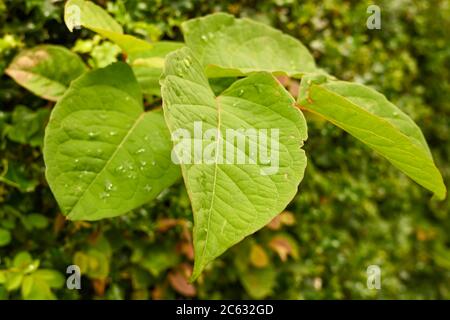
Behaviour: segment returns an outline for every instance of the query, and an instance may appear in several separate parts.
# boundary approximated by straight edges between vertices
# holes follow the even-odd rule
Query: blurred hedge
[[[439,203],[430,199],[430,194],[360,143],[342,131],[308,114],[309,138],[305,147],[309,156],[306,175],[297,195],[284,213],[267,227],[235,247],[209,266],[198,282],[190,286],[185,279],[192,265],[192,249],[191,244],[192,214],[186,193],[181,182],[161,194],[156,201],[121,217],[97,222],[68,222],[62,217],[45,180],[41,148],[43,132],[52,104],[39,99],[18,86],[2,72],[19,49],[42,43],[61,44],[81,54],[91,67],[101,67],[117,59],[118,50],[113,44],[102,40],[86,30],[71,35],[62,23],[63,1],[39,0],[0,0],[0,271],[0,298],[118,299],[125,298],[137,299],[191,297],[201,298],[352,299],[381,298],[450,298],[450,240],[449,199]],[[370,85],[383,92],[418,123],[429,142],[432,152],[448,186],[450,177],[450,140],[449,136],[450,108],[450,2],[446,0],[416,1],[380,1],[382,30],[367,30],[366,25],[368,1],[326,0],[320,3],[316,1],[276,0],[251,1],[183,0],[119,0],[115,1],[98,1],[130,32],[152,41],[163,39],[181,39],[179,25],[186,19],[216,11],[223,11],[264,21],[302,40],[313,51],[319,65],[342,79],[358,81]],[[67,266],[74,263],[81,265],[83,274],[81,291],[65,289],[64,279]],[[374,263],[382,268],[382,290],[366,289],[366,268]]]

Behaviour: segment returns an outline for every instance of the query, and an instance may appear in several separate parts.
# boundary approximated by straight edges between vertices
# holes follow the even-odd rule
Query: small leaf
[[[260,245],[255,244],[251,247],[250,254],[250,260],[253,266],[257,267],[258,268],[262,268],[267,266],[269,262],[269,260],[265,251]]]
[[[11,240],[11,235],[10,231],[2,228],[0,228],[0,247],[5,246],[9,244]]]
[[[26,251],[22,251],[18,253],[17,253],[14,258],[13,261],[13,266],[16,268],[23,269],[25,268],[33,262],[31,255]]]
[[[24,275],[22,272],[17,272],[11,271],[6,274],[6,277],[5,286],[8,291],[13,291],[17,289],[21,286]]]
[[[188,297],[192,297],[196,296],[196,289],[194,285],[189,283],[188,280],[188,276],[187,276],[180,271],[175,271],[177,272],[170,272],[168,276],[169,282],[172,288],[179,293],[184,296]]]
[[[261,71],[292,76],[300,76],[307,72],[312,72],[316,70],[314,60],[312,56],[300,41],[269,26],[249,19],[238,19],[229,14],[217,13],[200,18],[190,20],[182,24],[182,28],[186,44],[200,60],[201,64],[205,67],[208,77],[240,76],[254,72]]]
[[[47,100],[56,101],[64,94],[71,81],[77,78],[82,74],[87,71],[87,68],[79,56],[73,53],[64,47],[52,45],[43,45],[23,51],[16,56],[5,72],[19,84],[35,94]]]
[[[34,277],[34,275],[30,275],[28,279],[27,278],[27,283],[22,285],[22,295],[23,299],[28,300],[52,300],[56,299],[55,295],[52,293],[50,288],[46,282],[38,278]]]
[[[182,132],[186,135],[180,143],[191,145],[204,147],[206,151],[194,150],[194,157],[203,156],[204,161],[181,161],[184,180],[191,200],[194,214],[194,238],[195,260],[193,279],[198,277],[205,265],[221,254],[227,249],[264,226],[277,214],[283,210],[296,193],[306,166],[306,158],[302,148],[303,142],[307,137],[305,120],[302,114],[293,107],[294,100],[270,73],[257,73],[236,82],[219,96],[215,96],[208,83],[201,66],[188,48],[183,48],[168,55],[162,85],[163,106],[166,122],[171,132]],[[259,138],[256,146],[259,151],[269,149],[271,160],[263,162],[260,155],[236,144],[236,139],[225,143],[224,138],[231,129],[248,135],[245,144],[256,137],[252,130],[260,130],[274,136],[266,137],[266,144]],[[244,164],[237,164],[230,159],[225,160],[218,156],[225,154],[224,145],[235,155],[244,156]],[[196,127],[200,122],[205,129],[210,129],[215,135],[214,141],[198,135]],[[176,143],[174,148],[176,157],[180,158]],[[274,140],[280,145],[274,147]],[[279,133],[277,138],[273,131]]]
[[[279,230],[284,225],[290,226],[295,224],[295,217],[292,213],[288,211],[284,211],[275,217],[267,226],[269,229],[274,230]]]
[[[82,273],[93,279],[105,279],[109,274],[110,267],[109,264],[110,262],[106,254],[97,250],[93,249],[89,249],[85,252],[81,251],[76,252],[73,259],[74,263],[79,266]]]
[[[318,79],[305,77],[302,81],[299,97],[300,107],[319,115],[346,131],[385,157],[395,166],[415,181],[435,194],[438,199],[444,199],[446,195],[446,189],[441,174],[434,164],[432,156],[420,128],[403,112],[393,104],[388,101],[383,95],[363,85],[341,81],[328,81],[324,78]]]
[[[162,272],[176,265],[179,261],[179,256],[174,253],[174,248],[166,248],[151,248],[145,256],[140,262],[141,266],[150,272],[152,275],[157,276]]]
[[[277,253],[282,261],[284,262],[287,260],[288,256],[292,256],[294,259],[298,259],[299,255],[298,254],[298,250],[296,242],[293,239],[286,235],[277,235],[272,238],[269,243],[269,247]]]
[[[24,217],[28,227],[38,229],[44,229],[47,227],[48,223],[48,219],[44,216],[40,214],[30,214]]]
[[[50,112],[49,110],[44,108],[40,109],[35,112],[24,106],[17,106],[14,110],[12,116],[12,123],[6,132],[8,138],[12,141],[24,144],[29,144],[34,147],[37,146],[41,146],[43,142],[44,131]]]
[[[40,269],[33,273],[34,278],[37,278],[44,281],[50,288],[60,288],[64,285],[65,281],[65,279],[62,274],[54,270],[46,269]]]
[[[248,294],[254,299],[262,299],[266,297],[271,294],[273,289],[276,284],[276,278],[277,274],[273,267],[266,267],[268,268],[256,269],[251,269],[240,272],[239,277],[243,286]]]
[[[67,93],[57,104],[53,110],[46,132],[44,144],[44,158],[46,165],[46,176],[50,186],[63,212],[70,220],[96,220],[123,214],[153,199],[163,190],[179,179],[179,168],[170,161],[171,141],[162,115],[159,111],[144,112],[142,102],[142,94],[130,68],[126,64],[117,63],[105,68],[92,71],[74,81]]]
[[[0,284],[4,284],[6,281],[7,277],[7,273],[10,273],[6,270],[0,270]]]
[[[0,175],[0,181],[4,183],[19,189],[23,192],[33,192],[39,183],[38,178],[29,176],[30,174],[24,164],[19,163],[15,161],[13,162],[9,162],[5,159],[3,159],[3,171]]]
[[[34,278],[32,275],[28,275],[24,276],[21,287],[21,293],[24,298],[28,296],[29,296],[33,286]]]

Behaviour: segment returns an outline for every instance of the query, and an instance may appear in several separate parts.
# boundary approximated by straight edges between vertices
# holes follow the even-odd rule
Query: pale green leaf
[[[73,53],[64,47],[52,45],[42,45],[30,49],[24,50],[16,56],[8,67],[5,72],[19,84],[28,90],[41,97],[48,100],[56,101],[64,94],[71,82],[82,74],[87,71],[87,68],[79,56]]]
[[[32,258],[29,252],[25,251],[20,251],[22,252],[17,253],[14,258],[13,261],[13,266],[17,268],[23,269],[25,268],[33,262]]]
[[[306,122],[301,112],[294,107],[294,100],[271,74],[263,72],[254,74],[245,79],[239,80],[217,97],[210,87],[199,62],[189,48],[183,48],[168,55],[162,82],[163,105],[165,118],[170,131],[174,134],[179,129],[186,129],[190,137],[183,137],[189,144],[202,145],[206,158],[195,164],[181,162],[183,175],[194,213],[194,238],[195,262],[193,278],[198,277],[205,265],[230,247],[264,226],[283,210],[296,193],[306,166],[306,156],[301,148],[307,136]],[[241,130],[247,146],[251,140],[258,145],[257,151],[263,150],[261,140],[256,135],[243,130],[267,130],[267,142],[269,158],[280,161],[262,162],[259,154],[254,154],[246,147],[231,141],[226,142],[227,129]],[[245,164],[233,164],[237,162],[220,161],[220,155],[231,149],[234,155],[243,154],[246,159]],[[194,134],[194,128],[201,121],[204,132],[209,129],[216,133],[214,139],[208,139]],[[279,147],[274,147],[273,142],[276,138],[270,134],[272,129],[279,130]],[[197,149],[194,156],[202,152]],[[179,152],[175,151],[176,156],[181,157]],[[280,157],[275,157],[278,150]]]
[[[0,247],[5,246],[9,244],[11,240],[11,235],[10,231],[2,228],[0,228]]]
[[[55,300],[56,298],[52,292],[50,286],[43,280],[32,276],[27,276],[22,285],[22,298],[26,300]]]
[[[128,54],[132,54],[139,51],[151,49],[153,45],[148,42],[130,35],[123,34],[123,29],[103,8],[89,1],[81,0],[68,0],[65,6],[64,18],[66,25],[70,31],[77,27],[85,27],[112,41],[118,45]]]
[[[167,54],[183,46],[183,43],[175,42],[162,41],[154,43],[152,49],[143,51],[137,52],[130,56],[130,64],[142,89],[145,94],[150,94],[160,96],[160,87],[159,82],[164,64],[165,58]]]
[[[21,285],[24,275],[22,272],[11,271],[6,274],[6,279],[5,286],[8,291],[13,291],[19,288]]]
[[[60,272],[54,270],[48,269],[41,269],[36,271],[33,275],[33,277],[45,281],[48,286],[52,288],[59,288],[63,286],[65,282],[65,280],[63,276]]]
[[[276,284],[276,279],[277,273],[273,266],[269,266],[268,268],[244,270],[239,273],[239,277],[242,284],[246,291],[252,299],[263,299],[272,293],[273,289]]]
[[[264,71],[279,74],[286,74],[290,76],[300,76],[305,73],[316,71],[314,59],[305,47],[300,41],[269,26],[249,19],[238,19],[229,14],[217,13],[203,17],[190,20],[182,24],[182,28],[186,45],[191,48],[206,70],[208,77],[238,76],[259,71]]]
[[[23,298],[27,297],[30,293],[33,286],[33,276],[29,275],[27,275],[23,277],[23,279],[21,287],[21,292]]]
[[[12,124],[8,126],[5,133],[10,140],[23,144],[29,144],[32,146],[41,146],[43,141],[44,131],[50,113],[50,109],[43,108],[39,109],[35,112],[24,106],[19,105],[15,107],[12,116]]]
[[[92,71],[74,81],[65,95],[56,105],[51,115],[44,139],[44,156],[47,180],[64,214],[74,220],[93,220],[120,215],[155,198],[161,191],[169,186],[179,178],[179,168],[170,161],[170,152],[171,148],[170,137],[161,112],[157,111],[144,112],[142,102],[142,94],[130,67],[123,63],[117,63],[105,68]]]
[[[75,26],[83,26],[93,31],[117,44],[127,55],[130,64],[142,89],[143,93],[160,96],[160,88],[159,81],[164,63],[164,58],[168,53],[181,47],[183,43],[166,41],[151,43],[135,37],[131,35],[124,34],[121,26],[101,7],[89,1],[81,0],[69,0],[65,6],[65,23],[71,32]]]
[[[300,107],[306,109],[323,117],[352,135],[388,159],[392,164],[418,183],[434,193],[439,200],[445,198],[446,188],[440,173],[435,165],[427,144],[419,127],[403,112],[397,107],[391,103],[381,94],[363,85],[341,81],[328,81],[323,78],[319,80],[306,77],[302,82],[299,98]]]

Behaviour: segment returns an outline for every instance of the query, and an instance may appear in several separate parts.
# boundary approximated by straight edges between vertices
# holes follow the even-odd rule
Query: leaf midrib
[[[217,136],[218,136],[217,140],[214,168],[213,186],[211,203],[210,207],[208,211],[208,216],[205,242],[203,247],[201,256],[200,260],[202,261],[204,258],[208,242],[209,236],[210,225],[215,196],[216,190],[217,181],[218,163],[219,148],[220,144],[219,142],[221,138],[221,109],[219,99],[220,98],[216,96],[215,101],[217,109]]]

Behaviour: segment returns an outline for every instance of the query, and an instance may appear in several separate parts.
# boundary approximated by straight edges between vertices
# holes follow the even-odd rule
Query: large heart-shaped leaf
[[[306,165],[306,156],[301,148],[307,136],[306,122],[302,114],[292,105],[296,102],[271,74],[263,72],[254,74],[233,84],[219,96],[215,96],[204,74],[203,67],[188,48],[182,48],[168,55],[163,75],[162,88],[163,105],[166,122],[176,142],[174,148],[175,158],[181,162],[183,175],[194,213],[194,234],[195,264],[192,279],[198,277],[205,265],[221,254],[228,248],[264,226],[283,210],[296,193],[298,185],[302,179]],[[260,152],[269,147],[270,160],[263,159]],[[193,145],[194,155],[189,162],[186,150]],[[240,138],[248,138],[241,144],[231,137],[235,134]],[[205,135],[198,135],[199,125],[204,129]],[[267,133],[266,140],[262,139],[261,133]],[[246,161],[237,160],[239,156],[244,156]],[[234,159],[228,157],[230,150]],[[227,153],[227,160],[222,158]]]
[[[301,42],[294,38],[264,24],[248,19],[238,19],[229,14],[217,13],[204,17],[190,20],[182,24],[183,32],[186,44],[192,49],[200,61],[206,68],[207,76],[213,77],[238,76],[258,71],[265,71],[273,73],[286,74],[290,76],[299,76],[307,72],[312,72],[316,69],[314,59]]]
[[[78,56],[64,47],[52,45],[42,45],[30,49],[24,50],[15,57],[5,72],[19,84],[35,94],[47,100],[56,101],[62,96],[68,87],[71,81],[75,79],[88,70],[87,68],[79,56]]]
[[[435,193],[438,199],[445,199],[446,189],[440,173],[436,167],[427,144],[420,129],[411,118],[390,102],[381,94],[363,85],[341,81],[327,81],[324,77],[314,78],[305,77],[302,82],[299,98],[300,106],[323,117],[363,142],[389,160],[392,164],[421,185]]]
[[[64,214],[73,220],[93,220],[120,215],[154,198],[163,190],[179,178],[179,168],[170,161],[171,142],[169,133],[165,124],[162,113],[158,111],[144,112],[142,102],[142,94],[130,67],[122,63],[116,63],[105,68],[89,72],[72,83],[71,87],[54,108],[46,131],[44,143],[44,155],[47,180]]]

